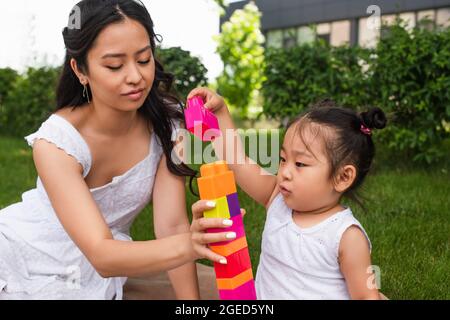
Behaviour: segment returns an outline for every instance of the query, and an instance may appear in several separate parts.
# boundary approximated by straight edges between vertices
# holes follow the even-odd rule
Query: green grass
[[[450,299],[450,172],[448,164],[426,168],[414,168],[403,160],[394,163],[384,159],[382,154],[372,175],[368,177],[363,191],[367,212],[354,205],[350,206],[369,234],[373,245],[372,257],[373,263],[381,268],[381,291],[391,299]],[[30,149],[22,139],[0,138],[0,209],[19,200],[22,193],[35,186],[36,173],[33,164]],[[245,224],[254,271],[258,264],[262,231],[264,226],[265,212],[264,208],[258,205],[239,190],[240,205],[247,210]],[[148,206],[136,220],[132,228],[132,235],[135,240],[154,239],[151,206]],[[187,191],[187,208],[198,199]]]

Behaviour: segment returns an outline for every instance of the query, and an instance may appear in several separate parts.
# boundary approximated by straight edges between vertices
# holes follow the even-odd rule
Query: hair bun
[[[360,114],[362,121],[366,127],[370,128],[371,129],[382,129],[386,126],[387,120],[385,114],[381,109],[377,107],[373,107],[367,111]]]

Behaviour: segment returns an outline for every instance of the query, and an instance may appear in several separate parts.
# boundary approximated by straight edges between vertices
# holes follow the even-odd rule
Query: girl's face
[[[89,52],[87,57],[89,72],[88,79],[94,102],[121,111],[129,111],[136,110],[142,106],[152,87],[155,75],[155,63],[152,53],[149,36],[145,28],[139,23],[134,20],[126,19],[122,22],[110,25],[100,32],[93,46]]]
[[[339,198],[339,194],[335,191],[332,179],[330,179],[330,165],[327,157],[325,153],[325,146],[323,137],[312,132],[310,127],[315,125],[308,123],[303,131],[303,138],[300,134],[297,129],[298,124],[291,126],[288,130],[285,136],[280,156],[280,166],[278,171],[277,180],[280,191],[288,207],[299,212],[320,212],[321,209],[329,207],[336,204]]]

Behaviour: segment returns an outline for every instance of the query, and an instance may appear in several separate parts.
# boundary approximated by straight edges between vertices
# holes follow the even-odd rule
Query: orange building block
[[[226,257],[244,248],[248,247],[247,241],[245,236],[244,236],[225,245],[210,245],[210,249],[216,253],[225,257]]]
[[[233,172],[229,170],[227,165],[225,161],[219,161],[217,162],[203,165],[200,169],[201,175],[197,180],[198,185],[200,194],[200,198],[204,200],[212,200],[226,196],[237,192],[234,176]]]
[[[236,288],[251,280],[253,280],[253,276],[252,269],[250,268],[236,276],[232,278],[219,278],[215,281],[217,281],[217,286],[219,290],[231,290]]]

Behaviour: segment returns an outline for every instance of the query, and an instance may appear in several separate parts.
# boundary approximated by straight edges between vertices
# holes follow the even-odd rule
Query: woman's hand
[[[216,114],[217,113],[225,111],[229,111],[224,100],[222,96],[219,95],[213,91],[208,88],[204,87],[200,87],[195,89],[194,89],[189,93],[188,98],[189,99],[195,96],[200,96],[203,100],[205,104],[204,104],[207,109]]]
[[[204,218],[202,213],[215,207],[215,202],[213,201],[200,200],[192,205],[192,211],[193,217],[191,227],[191,240],[195,255],[195,259],[206,258],[212,261],[223,264],[227,263],[226,258],[214,252],[207,247],[207,244],[216,242],[229,241],[235,239],[236,235],[234,232],[210,233],[206,233],[206,229],[213,228],[229,228],[232,224],[232,220],[220,218]],[[241,213],[245,214],[245,210],[241,208]]]

